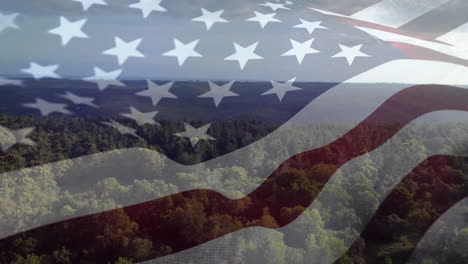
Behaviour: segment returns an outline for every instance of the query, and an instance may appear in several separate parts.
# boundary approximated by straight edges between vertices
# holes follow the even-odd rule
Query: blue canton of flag
[[[250,144],[277,128],[322,93],[339,83],[387,61],[404,58],[403,54],[392,46],[356,29],[351,26],[299,5],[279,3],[249,1],[228,4],[222,1],[169,1],[165,2],[149,1],[134,4],[94,2],[85,1],[58,3],[37,3],[29,10],[19,3],[7,4],[11,11],[20,12],[19,20],[22,30],[8,30],[3,33],[2,56],[12,57],[11,62],[4,68],[4,74],[22,79],[23,88],[8,82],[2,89],[2,114],[19,116],[37,115],[47,117],[66,115],[81,117],[114,128],[113,133],[121,133],[130,140],[124,147],[138,146],[142,141],[150,147],[160,149],[172,159],[185,164],[192,164],[214,158]],[[227,146],[218,124],[237,120],[268,123],[265,133],[250,136],[241,143],[218,152],[208,154],[197,160],[182,159],[180,150],[175,150],[173,142],[182,140],[193,146],[183,150],[195,154],[198,145]],[[169,138],[162,139],[160,126],[165,127],[167,121],[177,122]],[[89,12],[78,13],[79,3]],[[241,131],[237,137],[247,137]],[[91,153],[84,149],[82,154]]]

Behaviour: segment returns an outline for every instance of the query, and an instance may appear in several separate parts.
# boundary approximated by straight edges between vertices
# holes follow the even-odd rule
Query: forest
[[[179,191],[211,189],[236,197],[247,195],[265,180],[260,168],[269,164],[271,153],[284,161],[295,154],[285,150],[284,145],[308,145],[313,141],[326,136],[344,124],[312,124],[308,130],[300,129],[271,141],[268,149],[257,148],[242,166],[228,167],[214,163],[201,171],[188,169],[169,176],[169,164],[159,153],[183,164],[197,164],[248,145],[274,130],[269,125],[254,121],[234,121],[214,123],[209,133],[221,140],[192,147],[189,142],[173,136],[184,122],[163,122],[159,128],[141,127],[143,139],[121,134],[98,121],[75,117],[14,117],[1,115],[0,125],[11,129],[37,127],[30,137],[37,144],[33,146],[15,146],[0,155],[0,235],[21,233],[0,241],[0,263],[29,264],[109,263],[114,264],[136,263],[177,252],[189,245],[211,240],[226,232],[259,225],[271,227],[268,232],[258,229],[248,232],[229,232],[224,238],[225,244],[205,254],[202,263],[221,263],[219,255],[225,256],[224,263],[260,263],[277,264],[294,263],[379,264],[406,263],[429,228],[448,210],[468,195],[468,159],[462,156],[468,149],[468,129],[464,123],[414,124],[392,139],[394,151],[368,153],[338,170],[335,164],[324,162],[306,168],[295,166],[282,170],[268,195],[273,200],[287,195],[291,201],[275,208],[250,205],[246,200],[225,205],[229,210],[212,206],[212,200],[222,200],[206,191],[193,194]],[[90,168],[98,168],[107,162],[97,155],[78,175],[70,159],[112,150],[118,155],[126,148],[143,148],[149,150],[141,157],[148,165],[140,176],[86,175]],[[434,251],[426,251],[419,264],[468,263],[468,221],[457,226],[445,226],[443,243]],[[155,204],[155,212],[164,207],[163,213],[154,215],[150,224],[138,218],[138,214],[122,207],[143,201],[150,201],[172,194],[170,203]],[[40,224],[101,211],[112,212],[104,215],[97,214],[85,224],[65,223],[60,227],[44,231],[20,233]],[[466,144],[457,144],[453,155],[431,155],[427,147],[436,142],[440,149],[454,148],[454,139],[465,138]],[[468,206],[455,207],[458,214],[468,218]],[[299,205],[316,198],[317,202],[310,209]],[[334,170],[338,180],[329,181],[324,175]],[[282,226],[283,219],[295,218],[295,224]],[[326,155],[332,157],[338,155],[336,149],[328,149]],[[175,233],[185,239],[169,243]],[[79,182],[86,182],[90,188],[78,188]],[[336,197],[337,201],[328,201],[323,197]],[[90,238],[93,244],[79,243]],[[174,258],[181,263],[193,260]],[[65,229],[67,236],[57,238]],[[197,126],[201,123],[193,120],[192,125]],[[411,172],[404,172],[409,165]],[[400,181],[397,175],[405,176]]]

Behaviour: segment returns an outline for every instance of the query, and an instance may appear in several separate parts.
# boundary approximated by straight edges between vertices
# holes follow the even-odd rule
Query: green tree
[[[393,263],[391,257],[387,256],[384,258],[384,264],[392,264]]]
[[[62,249],[54,251],[53,254],[54,262],[58,264],[72,264],[72,262],[71,258],[72,254],[69,250],[64,247],[62,247]]]
[[[284,243],[283,241],[283,237],[284,235],[280,232],[274,232],[270,234],[266,240],[263,245],[264,251],[263,256],[265,261],[261,263],[272,264],[285,264],[286,262],[286,255],[287,247]]]
[[[30,254],[25,257],[21,256],[19,256],[10,264],[49,264],[52,263],[48,261],[47,256],[40,256],[32,254]]]
[[[123,258],[119,258],[116,262],[113,263],[116,264],[133,264],[133,262],[127,259]]]

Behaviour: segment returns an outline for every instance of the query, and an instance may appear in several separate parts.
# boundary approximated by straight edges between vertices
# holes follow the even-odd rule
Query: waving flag
[[[0,161],[1,185],[0,260],[6,263],[121,263],[149,261],[159,263],[284,263],[288,258],[294,263],[320,263],[405,262],[423,235],[440,215],[466,196],[466,144],[468,97],[468,78],[466,36],[465,4],[460,1],[358,1],[344,4],[255,1],[178,1],[144,0],[113,3],[101,0],[49,0],[39,3],[3,3],[0,11],[1,69]],[[460,259],[456,250],[434,256],[434,258]],[[428,21],[440,16],[448,20],[435,28]]]

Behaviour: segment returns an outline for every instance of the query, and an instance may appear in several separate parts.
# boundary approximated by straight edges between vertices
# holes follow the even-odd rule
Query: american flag
[[[0,95],[0,206],[3,210],[0,225],[0,262],[11,263],[69,263],[286,263],[393,263],[421,263],[439,252],[424,243],[444,236],[430,231],[440,225],[438,217],[458,227],[467,227],[466,218],[456,218],[467,193],[451,187],[463,185],[458,178],[466,178],[468,115],[468,66],[468,4],[460,0],[359,0],[336,4],[325,1],[274,1],[154,0],[122,1],[88,0],[47,0],[39,2],[3,2],[0,6]],[[443,201],[427,220],[415,214],[416,227],[409,237],[391,238],[405,247],[404,254],[380,254],[371,245],[388,242],[394,233],[386,234],[385,223],[406,228],[399,205],[406,189],[419,190],[426,196]],[[437,176],[430,186],[422,178],[428,171]],[[457,122],[457,133],[444,122]],[[437,135],[451,135],[443,140],[429,140]]]

